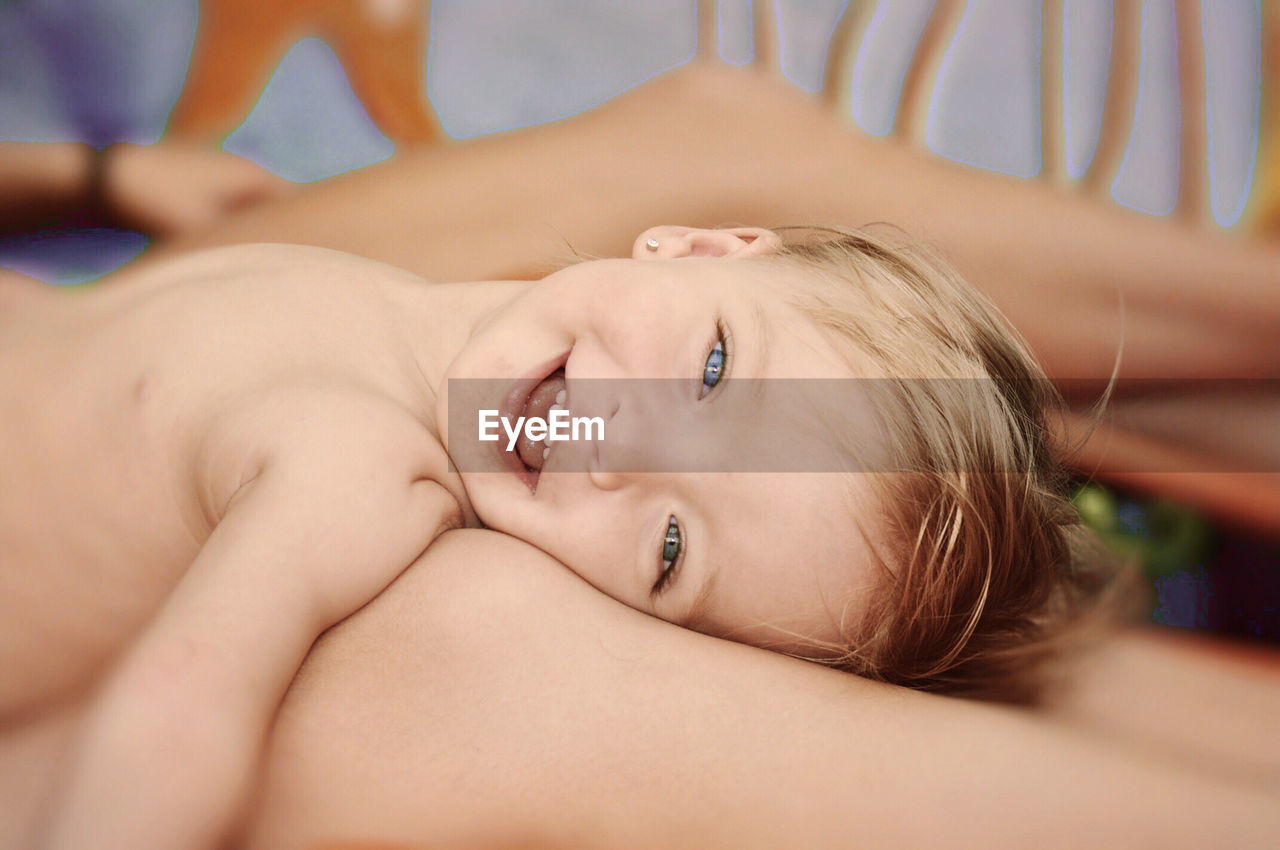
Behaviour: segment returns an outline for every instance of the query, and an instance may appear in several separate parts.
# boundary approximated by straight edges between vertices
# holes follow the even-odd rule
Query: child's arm
[[[241,489],[172,596],[109,681],[94,714],[51,829],[50,848],[112,847],[189,849],[210,846],[222,838],[247,791],[265,731],[287,686],[318,633],[364,604],[406,567],[457,514],[457,504],[441,485],[404,474],[399,479],[352,462],[349,454],[336,474],[332,464],[293,463],[270,467]]]

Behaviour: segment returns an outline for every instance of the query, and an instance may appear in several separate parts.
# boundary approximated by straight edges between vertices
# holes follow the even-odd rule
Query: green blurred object
[[[1084,523],[1100,535],[1112,532],[1118,526],[1117,509],[1117,501],[1114,495],[1100,485],[1090,483],[1079,486],[1073,497],[1073,504]]]
[[[1084,524],[1094,530],[1109,545],[1121,554],[1138,560],[1147,575],[1154,578],[1174,574],[1202,564],[1211,553],[1214,537],[1210,524],[1201,514],[1179,503],[1160,497],[1139,499],[1118,496],[1096,482],[1079,486],[1074,495],[1073,503]]]

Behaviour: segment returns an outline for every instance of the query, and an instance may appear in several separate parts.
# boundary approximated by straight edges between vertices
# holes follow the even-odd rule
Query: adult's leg
[[[320,641],[286,700],[273,738],[260,806],[245,835],[248,847],[305,847],[322,839],[364,837],[432,846],[681,847],[894,847],[1267,846],[1280,827],[1280,807],[1273,792],[1196,775],[1133,755],[1018,712],[901,690],[672,627],[608,600],[533,548],[500,535],[471,531],[447,534],[387,592]]]
[[[1133,628],[1079,660],[1080,669],[1072,685],[1046,714],[1103,738],[1118,747],[1182,763],[1205,773],[1246,778],[1280,793],[1280,740],[1276,735],[1276,718],[1280,716],[1280,661],[1274,651],[1261,646],[1228,643],[1175,629]]]
[[[537,273],[539,260],[564,257],[566,241],[587,255],[625,255],[639,229],[668,220],[697,225],[891,222],[939,246],[970,280],[988,293],[1032,343],[1052,377],[1108,377],[1121,338],[1120,299],[1125,302],[1123,375],[1135,377],[1273,377],[1280,350],[1274,329],[1280,322],[1280,244],[1250,241],[1144,215],[1050,187],[961,166],[859,133],[812,98],[769,74],[696,63],[643,85],[605,105],[565,121],[458,145],[408,153],[390,162],[320,184],[296,198],[249,211],[196,241],[177,244],[171,250],[241,241],[291,241],[337,248],[393,263],[440,281]]]

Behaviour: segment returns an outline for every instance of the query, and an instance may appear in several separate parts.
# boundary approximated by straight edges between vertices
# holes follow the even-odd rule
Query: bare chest
[[[171,298],[105,316],[84,318],[74,310],[37,312],[25,317],[21,334],[13,331],[13,317],[0,316],[0,508],[0,670],[0,718],[81,691],[148,622],[190,565],[232,494],[251,471],[256,449],[273,435],[294,426],[294,397],[354,393],[375,396],[384,389],[375,383],[361,386],[361,376],[392,371],[395,363],[374,346],[339,359],[332,352],[360,327],[321,327],[317,321],[273,321],[269,303],[249,312],[234,299],[197,297]]]
[[[150,372],[142,359],[54,313],[25,315],[25,334],[0,336],[0,510],[0,595],[5,609],[0,624],[0,717],[24,704],[84,684],[89,672],[101,666],[127,636],[137,632],[197,550],[206,527],[182,462],[181,414],[162,410],[152,397]]]

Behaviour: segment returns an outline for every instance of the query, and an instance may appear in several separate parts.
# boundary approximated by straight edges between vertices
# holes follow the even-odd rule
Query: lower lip
[[[500,409],[500,416],[510,422],[516,422],[522,414],[532,392],[543,380],[567,363],[570,352],[566,352],[531,369],[526,376],[516,381],[505,397]],[[537,476],[527,468],[516,450],[505,450],[505,437],[494,444],[503,464],[515,474],[529,489],[531,493],[536,491]]]

